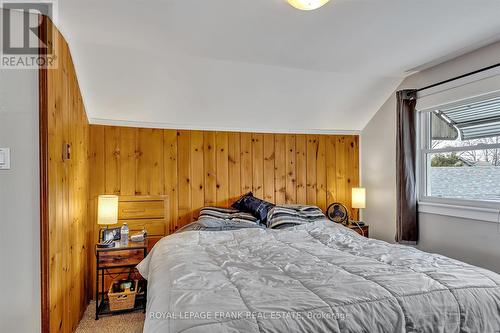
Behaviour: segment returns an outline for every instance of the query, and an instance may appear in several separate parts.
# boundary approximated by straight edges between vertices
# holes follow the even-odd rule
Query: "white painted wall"
[[[395,115],[396,101],[394,93],[375,115],[362,132],[361,137],[361,166],[362,184],[367,190],[366,194],[367,208],[363,210],[363,220],[370,224],[370,235],[375,238],[384,240],[390,242],[394,241],[396,230],[395,222],[396,208],[396,180],[395,176],[396,170],[396,166],[394,162],[396,158],[396,143],[395,139],[396,135],[396,119]]]
[[[40,331],[40,281],[39,204],[38,129],[38,72],[34,70],[0,70],[0,147],[11,147],[11,170],[0,170],[0,265],[1,269],[0,280],[1,291],[0,302],[0,332],[9,332],[24,333]]]
[[[322,132],[361,130],[412,68],[431,62],[438,63],[499,40],[500,24],[498,19],[500,0],[426,0],[412,1],[390,0],[335,0],[316,11],[297,11],[283,0],[137,1],[109,0],[64,1],[58,1],[58,25],[70,46],[90,123],[119,124],[173,128],[237,130],[274,132]]]
[[[362,183],[367,189],[367,207],[364,211],[364,220],[371,225],[370,233],[373,237],[387,241],[393,242],[396,231],[396,168],[395,164],[396,152],[396,101],[394,92],[370,121],[363,131],[361,136],[362,152]],[[420,241],[418,247],[425,251],[440,253],[472,264],[500,272],[500,224],[428,214],[420,214]],[[496,43],[489,46],[408,77],[397,89],[418,88],[441,81],[494,64],[499,63],[500,43]]]
[[[500,273],[500,224],[452,217],[421,213],[420,216],[420,242],[418,246],[422,250],[430,252],[439,253],[468,263],[486,268]]]

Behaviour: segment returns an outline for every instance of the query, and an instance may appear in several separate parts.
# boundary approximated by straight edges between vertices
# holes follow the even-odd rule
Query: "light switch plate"
[[[10,168],[10,148],[0,148],[0,170],[9,170]]]

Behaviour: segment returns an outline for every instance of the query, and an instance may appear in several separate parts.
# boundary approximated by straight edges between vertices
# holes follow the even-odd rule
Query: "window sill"
[[[485,207],[461,205],[452,204],[427,201],[420,201],[418,204],[418,209],[419,213],[423,213],[432,214],[455,217],[480,221],[496,223],[500,223],[500,207],[497,208],[493,207]]]

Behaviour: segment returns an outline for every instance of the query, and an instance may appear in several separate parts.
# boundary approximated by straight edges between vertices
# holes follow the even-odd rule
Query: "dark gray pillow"
[[[265,223],[267,219],[267,215],[270,209],[272,209],[275,205],[269,202],[254,197],[252,192],[249,192],[236,201],[232,206],[234,208],[251,214],[255,217],[259,219],[263,223]]]

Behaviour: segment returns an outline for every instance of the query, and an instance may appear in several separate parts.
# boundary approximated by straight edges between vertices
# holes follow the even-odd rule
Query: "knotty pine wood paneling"
[[[350,189],[359,185],[359,145],[357,136],[309,135],[245,133],[203,131],[144,129],[124,127],[114,127],[90,125],[92,167],[91,180],[91,201],[100,194],[135,195],[168,195],[171,220],[167,228],[170,233],[194,220],[202,207],[208,205],[227,206],[247,191],[253,191],[256,196],[280,204],[310,204],[320,206],[324,211],[330,203],[340,201],[350,207]],[[357,217],[357,210],[352,210],[352,214]]]
[[[286,176],[285,139],[285,135],[281,134],[274,134],[275,142],[275,176],[274,180],[275,188],[275,200],[276,204],[285,204],[286,202],[285,198],[286,186]]]
[[[88,303],[90,289],[88,283],[92,274],[90,262],[93,253],[90,249],[93,226],[88,223],[89,165],[88,155],[89,139],[89,127],[74,67],[69,49],[62,35],[53,27],[55,41],[45,33],[41,33],[48,43],[53,43],[58,61],[58,68],[40,70],[40,92],[41,136],[45,137],[41,151],[41,163],[46,165],[46,173],[41,176],[47,180],[42,185],[42,210],[47,212],[41,223],[42,244],[42,289],[42,332],[67,333],[74,332]],[[93,180],[99,187],[98,192],[104,191],[107,187],[111,191],[119,190],[119,186],[115,185],[120,173],[114,173],[115,178],[96,175]],[[112,131],[106,141],[110,145],[119,145],[115,142],[121,133],[119,129]],[[70,159],[63,159],[63,147],[68,143],[71,148]],[[96,159],[94,167],[104,170],[105,164]],[[120,163],[109,163],[108,168],[120,168]],[[52,23],[45,18],[43,25],[44,29]],[[100,160],[108,151],[104,150],[97,155]]]

